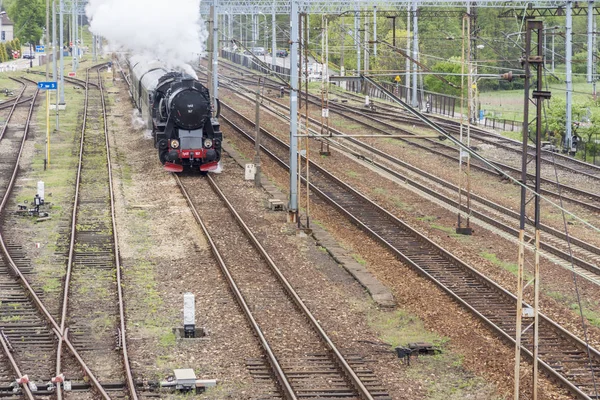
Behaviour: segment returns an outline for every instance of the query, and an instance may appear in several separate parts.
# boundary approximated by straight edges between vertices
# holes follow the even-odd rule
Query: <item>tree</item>
[[[572,123],[573,121],[572,133],[586,139],[583,144],[584,154],[586,158],[588,150],[593,156],[593,151],[598,147],[594,145],[592,138],[600,133],[600,109],[595,101],[589,101],[584,103],[574,103],[572,106]],[[550,138],[555,137],[555,142],[559,145],[563,144],[566,131],[566,103],[564,99],[559,97],[552,97],[548,108],[543,126],[547,126],[546,135]]]
[[[8,55],[6,51],[6,48],[4,43],[0,43],[0,62],[3,62],[8,61]]]
[[[15,36],[20,38],[25,42],[32,44],[38,43],[42,35],[45,24],[45,0],[15,0],[11,5],[9,9],[9,14],[14,22]]]
[[[447,81],[451,82],[459,88],[461,87],[461,77],[460,75],[462,71],[461,60],[456,57],[452,57],[447,61],[443,61],[439,62],[433,66],[432,70],[436,72],[441,72],[440,76],[444,77]],[[427,90],[439,93],[447,94],[456,96],[460,96],[460,89],[455,88],[444,82],[437,77],[432,75],[428,75],[423,79]],[[467,86],[467,80],[465,76],[464,83],[465,90]],[[455,75],[445,75],[445,73],[452,74],[457,74]],[[465,74],[469,71],[465,69]],[[465,91],[465,97],[466,95],[466,89]]]

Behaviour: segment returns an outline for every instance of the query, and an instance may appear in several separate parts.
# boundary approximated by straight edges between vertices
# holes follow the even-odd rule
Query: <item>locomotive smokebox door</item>
[[[195,338],[195,296],[191,293],[184,293],[184,338]]]

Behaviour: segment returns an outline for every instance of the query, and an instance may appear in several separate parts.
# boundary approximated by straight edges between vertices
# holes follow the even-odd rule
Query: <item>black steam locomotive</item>
[[[148,61],[138,57],[131,57],[129,64],[133,99],[147,127],[152,130],[155,146],[158,150],[160,160],[168,172],[181,172],[185,169],[198,169],[202,172],[218,170],[221,154],[222,135],[217,117],[213,117],[208,89],[197,80],[187,74],[170,70],[160,61]]]

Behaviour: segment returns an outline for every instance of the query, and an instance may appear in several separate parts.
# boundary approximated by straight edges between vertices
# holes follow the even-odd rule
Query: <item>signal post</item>
[[[43,81],[38,83],[38,89],[46,91],[46,156],[44,162],[44,170],[50,165],[50,95],[49,90],[57,90],[57,81]]]

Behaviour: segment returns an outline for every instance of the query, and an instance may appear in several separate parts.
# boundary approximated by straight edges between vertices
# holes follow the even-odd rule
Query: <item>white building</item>
[[[1,11],[0,14],[0,42],[10,41],[14,39],[14,34],[13,30],[14,26],[13,22],[10,20],[5,11]]]

